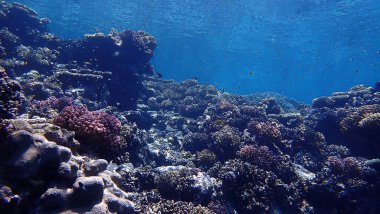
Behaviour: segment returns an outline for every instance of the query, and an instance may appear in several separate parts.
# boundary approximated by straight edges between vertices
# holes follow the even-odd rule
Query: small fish
[[[248,75],[252,76],[254,74],[251,70],[248,74]]]
[[[157,76],[160,78],[164,77],[163,76],[162,74],[157,72]]]
[[[117,108],[122,108],[122,107],[121,103],[117,102],[116,105]]]

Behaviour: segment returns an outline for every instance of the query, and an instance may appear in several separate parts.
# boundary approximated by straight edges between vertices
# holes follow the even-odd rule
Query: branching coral
[[[255,120],[252,120],[247,126],[248,131],[256,136],[259,141],[260,142],[269,144],[272,143],[276,143],[281,141],[281,133],[278,127],[277,123],[267,121],[265,122],[259,122]]]
[[[276,158],[273,152],[266,146],[259,146],[249,145],[246,145],[242,146],[239,152],[239,154],[243,160],[246,160],[252,164],[257,165],[263,168],[268,169],[275,164]]]
[[[0,65],[0,92],[1,90],[0,99],[0,117],[1,119],[8,118],[13,118],[18,112],[23,102],[24,98],[23,94],[21,92],[21,87],[18,82],[10,79],[7,74],[5,70]]]
[[[86,107],[82,106],[68,106],[63,109],[63,111],[54,119],[54,123],[60,126],[76,132],[76,134],[87,142],[91,142],[104,148],[117,151],[120,148],[121,144],[120,132],[121,128],[121,122],[115,117],[104,112],[94,111],[88,111]]]
[[[230,158],[230,157],[235,155],[241,144],[241,136],[238,130],[234,128],[227,125],[223,127],[223,128],[216,132],[212,134],[213,144],[210,149],[212,149],[216,153],[219,158],[225,159]]]

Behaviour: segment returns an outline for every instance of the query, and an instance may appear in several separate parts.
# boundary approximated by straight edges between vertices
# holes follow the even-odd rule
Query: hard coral
[[[208,214],[212,214],[215,213],[211,210],[207,208],[200,205],[197,205],[197,206],[190,202],[179,201],[169,200],[162,200],[157,203],[149,205],[144,208],[144,213],[160,213],[164,214],[181,213],[187,213]]]
[[[62,97],[58,98],[54,96],[50,96],[52,97],[49,97],[45,100],[34,100],[31,102],[31,106],[29,108],[29,114],[33,115],[33,116],[37,115],[42,116],[46,118],[50,118],[54,117],[54,113],[56,112],[52,112],[52,110],[61,111],[64,107],[72,105],[75,101],[70,97]]]
[[[196,152],[194,151],[199,151],[203,149],[207,148],[209,141],[209,137],[207,134],[203,133],[190,133],[186,135],[183,140],[183,148],[189,151]]]
[[[361,163],[357,158],[353,157],[347,157],[343,159],[340,158],[335,156],[331,156],[327,158],[327,164],[330,168],[334,174],[340,175],[344,175],[352,177],[359,177],[363,172],[363,167]]]
[[[237,108],[235,105],[230,102],[226,100],[222,100],[216,105],[216,109],[218,113],[229,112],[227,111],[232,111]]]
[[[88,111],[85,106],[68,106],[63,109],[63,111],[54,119],[54,123],[60,126],[76,132],[79,138],[81,138],[87,142],[92,141],[102,147],[112,150],[117,150],[120,148],[121,144],[120,132],[121,128],[121,122],[115,117],[104,112],[94,111]]]
[[[281,107],[274,98],[267,98],[262,101],[262,104],[266,112],[266,114],[280,114],[282,111]]]
[[[259,147],[252,145],[245,145],[240,149],[239,154],[243,160],[247,160],[248,161],[252,164],[257,165],[260,167],[267,169],[272,166],[274,165],[276,159],[274,153],[266,146],[259,146]]]
[[[214,153],[207,149],[205,149],[201,151],[196,153],[197,157],[196,162],[201,166],[209,167],[213,165],[216,161],[216,155]]]
[[[259,122],[255,120],[252,120],[247,126],[249,132],[250,132],[255,135],[260,143],[273,143],[280,142],[281,140],[281,133],[278,127],[277,123],[267,121],[265,122]]]
[[[1,90],[0,99],[0,118],[3,119],[8,118],[12,118],[17,114],[19,109],[21,106],[24,99],[24,97],[22,93],[21,92],[21,87],[18,82],[10,79],[7,74],[3,67],[0,66],[0,92]]]
[[[340,130],[345,137],[350,139],[348,141],[348,146],[355,148],[355,152],[365,153],[371,156],[379,155],[380,151],[380,147],[378,143],[380,139],[378,134],[380,130],[380,104],[375,104],[373,105],[365,105],[358,108],[353,111],[346,116],[340,123]]]
[[[223,128],[216,132],[212,134],[213,144],[213,145],[210,149],[214,150],[216,154],[219,158],[230,158],[230,157],[235,155],[240,146],[241,142],[241,135],[238,129],[226,125]]]

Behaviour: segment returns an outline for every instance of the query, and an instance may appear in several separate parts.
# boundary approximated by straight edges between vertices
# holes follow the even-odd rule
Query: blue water
[[[314,98],[334,92],[346,90],[354,84],[363,84],[372,85],[380,79],[380,0],[230,0],[220,1],[198,0],[94,0],[20,0],[16,1],[35,9],[41,17],[47,17],[51,20],[50,31],[64,38],[79,38],[86,33],[93,33],[97,29],[107,32],[112,28],[122,30],[126,28],[136,30],[142,29],[155,36],[159,44],[152,62],[157,71],[163,74],[164,78],[179,80],[197,78],[200,82],[213,84],[228,92],[243,94],[254,92],[270,91],[280,93],[308,103]]]

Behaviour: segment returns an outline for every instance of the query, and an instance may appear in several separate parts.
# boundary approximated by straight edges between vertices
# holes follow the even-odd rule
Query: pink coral
[[[115,117],[104,112],[94,111],[88,111],[85,106],[68,106],[63,109],[63,111],[54,119],[54,123],[60,126],[76,132],[77,136],[84,139],[87,141],[95,142],[99,145],[106,148],[110,148],[112,150],[116,150],[120,148],[121,141],[120,134],[121,126],[121,122]]]
[[[280,142],[281,140],[281,133],[278,127],[278,124],[274,122],[270,122],[266,121],[267,122],[261,122],[254,120],[252,120],[247,126],[249,132],[250,132],[256,136],[258,140],[264,143]]]
[[[32,104],[33,104],[35,108],[51,108],[56,109],[60,111],[65,107],[73,104],[74,102],[74,100],[70,97],[66,97],[66,96],[58,98],[54,97],[56,96],[52,96],[48,98],[48,99],[40,101],[34,100]]]
[[[238,153],[243,160],[246,160],[254,164],[258,165],[262,167],[269,167],[274,163],[276,158],[273,152],[266,146],[245,145],[241,147],[239,152]]]
[[[327,159],[327,163],[330,168],[334,173],[342,175],[344,174],[348,175],[349,174],[353,176],[357,176],[361,175],[363,170],[358,159],[354,157],[347,157],[343,159],[340,158],[335,156],[329,156]]]

